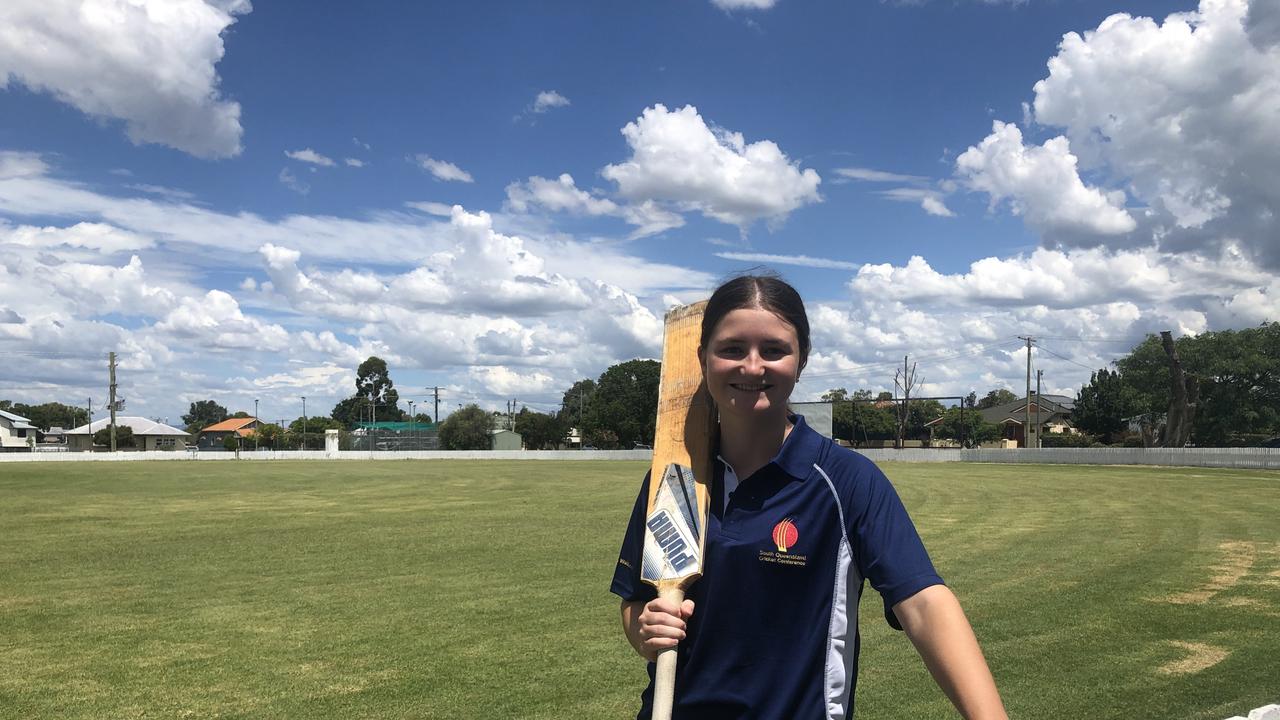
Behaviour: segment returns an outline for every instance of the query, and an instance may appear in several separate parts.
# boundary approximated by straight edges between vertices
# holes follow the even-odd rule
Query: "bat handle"
[[[652,715],[652,720],[670,720],[673,706],[675,677],[677,664],[677,648],[673,647],[658,653],[656,660]],[[679,607],[684,600],[684,590],[678,587],[670,587],[659,590],[659,597],[672,601]]]

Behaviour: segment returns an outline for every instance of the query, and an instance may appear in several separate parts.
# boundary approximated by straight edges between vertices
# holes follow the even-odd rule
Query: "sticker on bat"
[[[653,582],[681,578],[701,572],[701,533],[698,522],[696,489],[691,468],[672,463],[667,466],[654,500],[653,507],[646,519],[646,533],[643,562],[642,577]]]

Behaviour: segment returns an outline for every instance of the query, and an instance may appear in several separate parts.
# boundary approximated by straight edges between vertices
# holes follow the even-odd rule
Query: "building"
[[[117,448],[123,450],[152,451],[168,451],[185,449],[188,433],[160,422],[143,417],[118,415],[116,419],[117,428],[128,427],[132,432],[134,448]],[[103,418],[90,424],[66,431],[68,449],[75,451],[87,451],[95,449],[93,445],[93,434],[110,426],[110,418]]]
[[[202,450],[225,450],[225,439],[229,437],[237,437],[243,446],[244,440],[257,430],[259,423],[257,418],[231,418],[209,426],[202,429],[198,435],[197,446]]]
[[[513,430],[501,429],[496,429],[491,432],[491,450],[523,450],[523,440],[521,435]]]
[[[28,419],[10,412],[0,410],[0,452],[11,451],[30,451],[37,440],[39,430],[30,424]]]
[[[1043,394],[1033,398],[1030,403],[1031,426],[1029,441],[1023,433],[1028,405],[1027,399],[1023,399],[977,411],[985,421],[1000,426],[1002,430],[1002,437],[1016,442],[1018,447],[1036,447],[1038,438],[1048,433],[1068,433],[1073,434],[1077,432],[1069,420],[1075,403],[1074,399],[1066,396]]]

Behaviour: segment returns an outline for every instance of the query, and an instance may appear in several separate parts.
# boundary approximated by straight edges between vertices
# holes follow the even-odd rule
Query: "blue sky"
[[[796,397],[810,400],[830,387],[889,389],[903,355],[917,359],[929,395],[1021,387],[1026,358],[1017,334],[1043,337],[1032,358],[1051,392],[1069,393],[1148,331],[1196,332],[1253,325],[1280,317],[1279,209],[1280,12],[1258,0],[1183,2],[822,2],[734,0],[634,3],[379,4],[16,0],[0,10],[0,374],[0,398],[101,404],[107,350],[119,352],[129,412],[176,420],[190,402],[210,397],[235,410],[261,400],[265,417],[296,417],[303,394],[313,415],[351,393],[355,365],[372,353],[387,359],[402,397],[423,399],[426,385],[444,387],[445,409],[473,401],[497,409],[510,401],[554,411],[564,389],[622,359],[657,356],[664,308],[705,295],[720,278],[762,263],[784,273],[810,303],[816,353]]]

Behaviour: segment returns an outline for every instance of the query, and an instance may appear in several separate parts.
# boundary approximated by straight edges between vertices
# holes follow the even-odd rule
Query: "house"
[[[29,424],[29,419],[10,412],[0,410],[0,452],[11,451],[30,451],[37,439],[38,429]]]
[[[160,422],[142,417],[117,415],[116,420],[117,427],[128,427],[132,431],[134,448],[118,448],[125,450],[154,451],[185,450],[188,433]],[[110,426],[110,418],[104,418],[65,432],[69,451],[86,451],[93,450],[93,434]]]
[[[977,411],[985,421],[1002,427],[1002,438],[1015,441],[1018,447],[1035,447],[1037,438],[1047,433],[1066,433],[1073,434],[1077,432],[1069,420],[1075,404],[1075,399],[1066,396],[1043,394],[1031,399],[1029,408],[1032,426],[1028,443],[1023,431],[1028,407],[1027,399],[1023,399]]]
[[[196,445],[202,450],[225,450],[225,439],[229,437],[237,437],[243,446],[244,439],[257,430],[259,423],[258,419],[251,417],[247,418],[231,418],[204,428],[200,431]]]
[[[513,430],[503,429],[496,429],[491,432],[491,450],[523,450],[523,440],[521,435]]]

